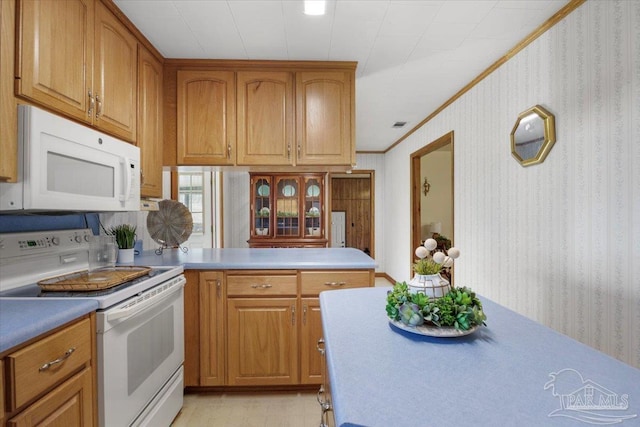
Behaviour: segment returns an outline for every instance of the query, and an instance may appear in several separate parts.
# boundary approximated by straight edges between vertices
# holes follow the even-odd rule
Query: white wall
[[[452,169],[452,151],[448,151],[436,150],[421,157],[421,175],[420,184],[424,183],[425,176],[430,184],[430,189],[427,195],[424,195],[422,186],[420,190],[421,237],[423,239],[431,237],[432,233],[427,229],[432,222],[440,223],[441,227],[440,235],[450,239],[454,239],[453,230],[453,200],[452,185],[453,185],[451,173]]]
[[[385,272],[385,268],[386,250],[384,242],[384,234],[385,221],[383,221],[385,200],[384,182],[385,172],[385,162],[384,155],[380,154],[356,154],[356,165],[355,170],[374,170],[374,220],[375,224],[374,229],[375,251],[374,256],[377,263],[376,271]]]
[[[410,236],[409,155],[449,131],[454,130],[455,162],[455,244],[463,252],[456,264],[456,283],[467,285],[492,299],[628,363],[640,368],[640,1],[597,1],[589,0],[437,116],[385,155],[385,173],[383,214],[377,217],[384,220],[385,271],[398,280],[409,279]],[[539,103],[556,115],[557,142],[543,164],[522,168],[510,155],[509,134],[519,113]]]

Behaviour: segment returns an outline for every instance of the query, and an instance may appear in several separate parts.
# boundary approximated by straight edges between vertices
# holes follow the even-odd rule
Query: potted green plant
[[[115,236],[116,242],[119,249],[118,254],[118,263],[128,263],[133,262],[134,248],[136,237],[136,227],[129,224],[122,224],[120,225],[114,226],[107,230],[107,234]]]

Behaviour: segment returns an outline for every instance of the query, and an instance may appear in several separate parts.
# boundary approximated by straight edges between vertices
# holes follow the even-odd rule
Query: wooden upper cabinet
[[[303,71],[296,73],[296,100],[297,165],[348,165],[355,163],[355,156],[353,134],[353,85],[353,71]]]
[[[293,162],[294,138],[294,96],[293,73],[289,72],[267,71],[239,71],[237,75],[237,125],[237,165],[289,165]]]
[[[125,140],[135,141],[137,116],[137,41],[125,26],[98,0],[35,1],[30,0],[19,0],[18,30],[19,40],[17,94],[39,104],[68,116],[85,122]]]
[[[89,92],[91,92],[93,63],[93,43],[94,0],[43,1],[21,0],[19,4],[18,24],[20,37],[17,90],[19,94],[31,100],[87,123],[92,123]]]
[[[137,117],[137,40],[128,30],[99,0],[96,4],[95,25],[95,59],[94,84],[95,110],[94,122],[99,128],[131,141],[135,141]]]
[[[138,105],[137,144],[141,151],[141,197],[162,197],[162,166],[163,160],[162,156],[163,128],[163,71],[162,64],[146,49],[140,45],[138,59]]]
[[[16,182],[17,178],[17,110],[14,94],[14,67],[15,45],[15,0],[1,0],[0,5],[0,153],[0,181]]]
[[[205,71],[179,70],[177,74],[177,163],[184,165],[231,165],[235,163],[236,129],[235,90],[235,73],[231,71]]]

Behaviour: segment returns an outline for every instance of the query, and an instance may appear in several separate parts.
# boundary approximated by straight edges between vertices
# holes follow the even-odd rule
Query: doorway
[[[374,170],[359,170],[352,173],[331,173],[329,179],[330,187],[329,198],[330,216],[331,220],[341,221],[344,214],[344,242],[343,247],[353,247],[361,250],[373,258],[375,253],[374,246],[374,230],[375,226],[374,209]],[[333,246],[334,239],[337,246],[343,241],[337,236],[333,236],[334,231],[332,223],[329,240]],[[336,224],[336,228],[340,228],[340,224]]]
[[[411,213],[412,235],[410,253],[410,262],[413,263],[415,249],[434,233],[440,234],[453,242],[454,234],[453,196],[454,192],[454,136],[453,130],[411,154]]]

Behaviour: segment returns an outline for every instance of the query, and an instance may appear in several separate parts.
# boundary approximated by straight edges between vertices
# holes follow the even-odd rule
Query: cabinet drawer
[[[227,276],[227,296],[280,296],[291,295],[295,296],[297,293],[297,279],[295,275],[248,275],[244,276]]]
[[[342,289],[364,287],[371,286],[370,279],[370,271],[301,271],[302,286],[301,291],[302,295],[311,295],[316,296],[322,291],[336,289]]]
[[[8,365],[8,376],[13,389],[9,397],[9,410],[14,410],[67,377],[91,359],[91,328],[89,319],[85,319],[11,354],[5,359]]]

